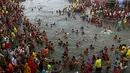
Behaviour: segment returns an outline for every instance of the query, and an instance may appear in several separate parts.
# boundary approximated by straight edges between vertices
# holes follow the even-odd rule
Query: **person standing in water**
[[[95,34],[94,39],[96,43],[97,40],[97,34]]]

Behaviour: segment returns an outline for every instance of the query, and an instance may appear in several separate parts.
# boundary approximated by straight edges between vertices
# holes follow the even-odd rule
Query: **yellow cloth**
[[[76,8],[79,4],[77,3],[75,4]]]
[[[94,12],[92,12],[92,15],[94,15]]]
[[[83,13],[82,16],[85,16],[87,14]]]
[[[125,18],[123,22],[125,25],[127,22],[127,20]]]
[[[11,36],[14,38],[15,37],[15,33],[13,32],[11,32]]]
[[[101,59],[97,59],[99,60],[96,60],[95,64],[96,68],[101,68]]]
[[[15,26],[14,29],[13,29],[16,34],[17,32],[17,28]]]
[[[8,14],[8,11],[6,11],[6,14]]]
[[[33,59],[36,59],[36,52],[33,52],[32,55],[33,55]]]
[[[79,0],[76,0],[76,2],[79,2]]]
[[[43,58],[46,60],[48,60],[48,58]]]
[[[67,8],[66,4],[64,7],[65,8]]]
[[[120,52],[124,55],[126,52],[126,46],[122,46],[122,51]]]
[[[5,43],[2,43],[2,48],[5,48]]]
[[[78,6],[75,4],[73,4],[73,7],[76,8]]]
[[[29,66],[28,67],[28,63],[26,63],[24,67],[24,73],[31,73],[31,70]]]
[[[6,11],[2,10],[2,14],[3,13]]]
[[[74,8],[72,8],[72,12],[74,12]]]
[[[130,50],[129,48],[126,54],[126,57],[129,58],[130,58]]]

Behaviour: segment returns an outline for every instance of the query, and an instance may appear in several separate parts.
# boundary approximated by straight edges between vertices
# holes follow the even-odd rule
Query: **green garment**
[[[51,65],[49,63],[48,65],[48,70],[50,70],[51,69]]]

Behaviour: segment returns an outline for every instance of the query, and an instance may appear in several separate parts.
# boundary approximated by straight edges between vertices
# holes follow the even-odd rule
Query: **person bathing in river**
[[[103,66],[107,66],[106,71],[106,73],[109,73],[109,69],[111,68],[111,64],[112,64],[110,60],[108,58],[107,61]]]
[[[88,54],[88,48],[86,48],[86,51],[85,49],[84,54]]]
[[[63,37],[65,38],[63,39],[66,39],[68,38],[68,35],[66,31]]]
[[[74,33],[74,29],[72,29],[72,33]]]
[[[96,42],[97,40],[97,34],[95,34],[94,39]]]

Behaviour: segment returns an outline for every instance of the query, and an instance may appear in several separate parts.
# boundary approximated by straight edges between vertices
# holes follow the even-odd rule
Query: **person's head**
[[[113,44],[112,46],[114,46]]]
[[[119,60],[118,56],[116,59],[117,60]]]
[[[47,47],[44,48],[47,49]]]
[[[65,49],[68,49],[68,47],[65,47]]]
[[[15,60],[16,58],[16,56],[12,56],[14,57]]]
[[[100,59],[98,56],[97,59]]]
[[[56,71],[57,69],[58,68],[53,69]]]
[[[119,41],[121,39],[119,36]]]
[[[75,56],[72,57],[75,58]]]
[[[62,61],[59,61],[59,65],[61,62]]]
[[[48,42],[51,43],[51,41]]]
[[[57,60],[55,64],[58,64],[58,62]]]

